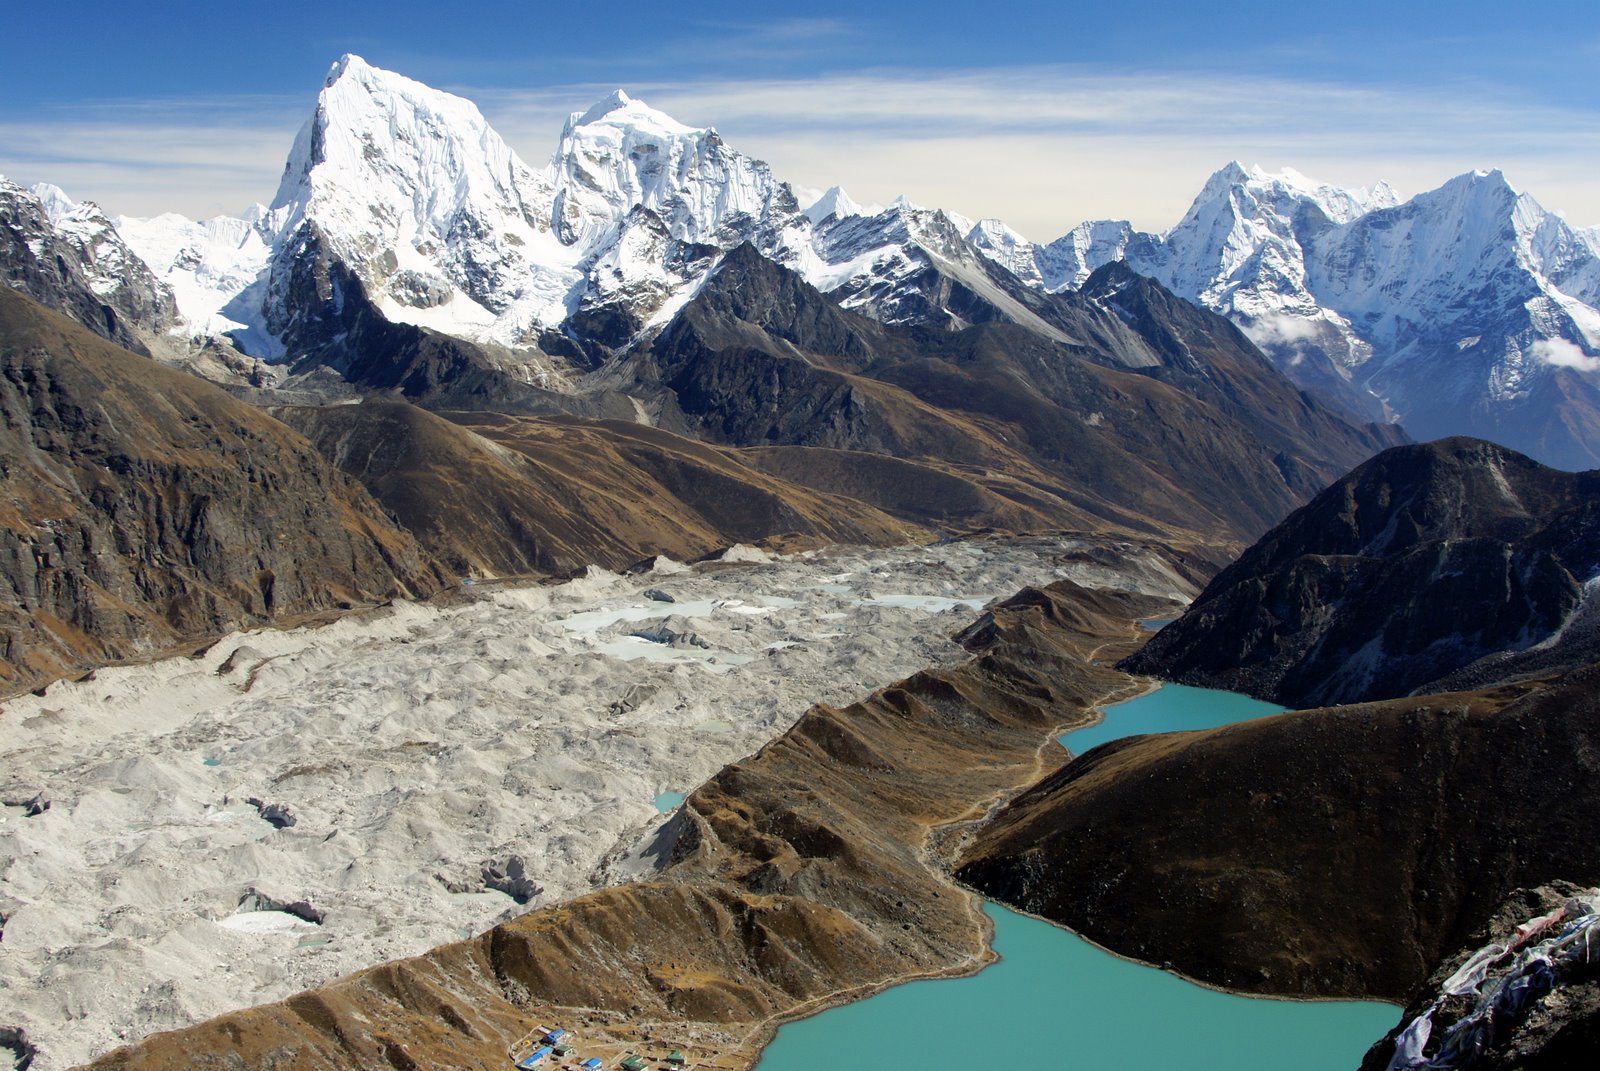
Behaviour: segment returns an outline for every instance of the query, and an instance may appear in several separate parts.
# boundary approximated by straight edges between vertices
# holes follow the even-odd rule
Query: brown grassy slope
[[[811,492],[745,467],[727,454],[661,431],[646,438],[624,423],[475,413],[442,417],[403,402],[368,400],[359,405],[276,409],[273,413],[305,434],[329,460],[359,481],[453,572],[478,575],[561,574],[591,563],[619,569],[656,553],[689,560],[731,543],[793,534],[817,542],[896,544],[929,537],[930,533],[857,502]]]
[[[863,500],[897,516],[955,533],[990,530],[1024,533],[1059,530],[1112,530],[1119,527],[1068,489],[1054,487],[1035,474],[1031,479],[981,466],[963,466],[924,459],[912,460],[859,451],[794,446],[742,448],[738,456],[752,466],[804,487]],[[1130,523],[1124,527],[1154,530],[1155,526]]]
[[[441,578],[417,544],[391,522],[360,486],[330,467],[304,439],[286,426],[198,379],[122,350],[20,294],[0,290],[0,688],[30,687],[66,672],[273,620],[435,590]]]
[[[1092,750],[1014,801],[975,841],[957,873],[988,894],[1070,926],[1123,954],[1163,963],[1210,982],[1247,991],[1310,996],[1373,996],[1404,1000],[1512,889],[1559,878],[1590,882],[1600,879],[1592,802],[1600,788],[1599,665],[1559,676],[1476,693],[1440,695],[1294,713],[1211,731],[1132,738]]]
[[[936,828],[975,817],[1060,759],[1049,737],[1062,723],[1085,720],[1091,706],[1127,684],[1120,674],[1085,663],[1083,654],[1102,645],[1125,649],[1135,641],[1133,620],[1168,603],[1059,585],[1015,597],[964,637],[975,656],[961,667],[921,673],[848,708],[814,707],[783,738],[724,770],[690,797],[673,831],[669,864],[658,880],[604,890],[506,923],[477,938],[354,975],[313,992],[149,1039],[104,1057],[93,1066],[130,1071],[163,1068],[485,1068],[503,1065],[508,1044],[538,1022],[610,1021],[610,1037],[647,1027],[658,1037],[713,1037],[734,1064],[747,1065],[775,1020],[912,976],[972,969],[986,960],[986,925],[977,899],[952,884],[927,846]]]

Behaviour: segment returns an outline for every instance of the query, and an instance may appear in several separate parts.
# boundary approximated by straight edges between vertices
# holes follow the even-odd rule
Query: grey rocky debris
[[[521,855],[512,854],[504,860],[485,863],[481,872],[484,887],[504,893],[521,905],[525,905],[543,893],[544,888],[529,875],[526,862]]]

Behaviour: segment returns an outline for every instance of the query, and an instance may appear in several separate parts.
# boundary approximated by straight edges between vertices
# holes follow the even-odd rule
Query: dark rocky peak
[[[110,221],[93,203],[73,203],[58,188],[41,186],[31,190],[0,178],[0,282],[79,323],[103,338],[143,355],[149,352],[140,336],[164,330],[176,319],[176,304],[171,292],[125,244]]]
[[[832,363],[855,367],[868,360],[890,336],[883,326],[870,319],[843,309],[793,271],[770,260],[747,241],[728,252],[664,337],[669,348],[686,332],[723,335],[741,325],[754,328]]]
[[[1589,595],[1600,568],[1600,473],[1563,473],[1491,442],[1458,438],[1394,448],[1361,465],[1272,530],[1212,582],[1180,620],[1159,633],[1127,667],[1190,683],[1226,687],[1292,705],[1363,701],[1488,683],[1565,666],[1593,651],[1600,624]]]
[[[1600,473],[1572,474],[1552,470],[1511,449],[1479,439],[1456,437],[1386,450],[1353,471],[1287,520],[1272,545],[1281,553],[1340,555],[1393,556],[1429,541],[1475,539],[1518,540],[1543,527],[1556,513],[1600,497]]]

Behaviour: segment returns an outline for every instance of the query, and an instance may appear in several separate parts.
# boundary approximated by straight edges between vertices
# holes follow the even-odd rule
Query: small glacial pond
[[[663,791],[654,797],[654,806],[659,813],[668,813],[685,801],[685,794],[673,791]]]
[[[1395,1022],[1400,1009],[1380,1002],[1300,1002],[1244,997],[1204,988],[1162,971],[1113,956],[1068,931],[989,902],[984,908],[996,927],[993,947],[1002,959],[971,978],[913,982],[782,1027],[758,1064],[758,1071],[798,1071],[823,1065],[839,1071],[946,1066],[978,1060],[985,1066],[1116,1068],[1120,1071],[1348,1071]],[[1064,735],[1061,742],[1076,754],[1120,736],[1213,727],[1279,713],[1283,708],[1232,693],[1167,684],[1148,694],[1108,708],[1103,722]]]

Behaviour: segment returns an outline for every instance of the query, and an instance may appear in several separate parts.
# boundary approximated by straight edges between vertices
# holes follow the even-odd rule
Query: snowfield
[[[1186,597],[1182,583],[1152,557],[1117,571],[1060,560],[1063,543],[1040,540],[867,551],[831,550],[775,560],[737,547],[726,562],[688,568],[671,563],[630,578],[599,571],[565,584],[467,588],[452,605],[401,603],[315,628],[230,635],[200,655],[102,671],[0,707],[0,1009],[0,1028],[21,1027],[39,1052],[32,1071],[64,1069],[140,1036],[284,996],[354,970],[478,932],[507,917],[648,870],[653,836],[668,819],[653,806],[658,793],[689,791],[721,767],[782,733],[812,702],[844,703],[923,667],[964,657],[951,638],[986,600],[1059,577]]]

